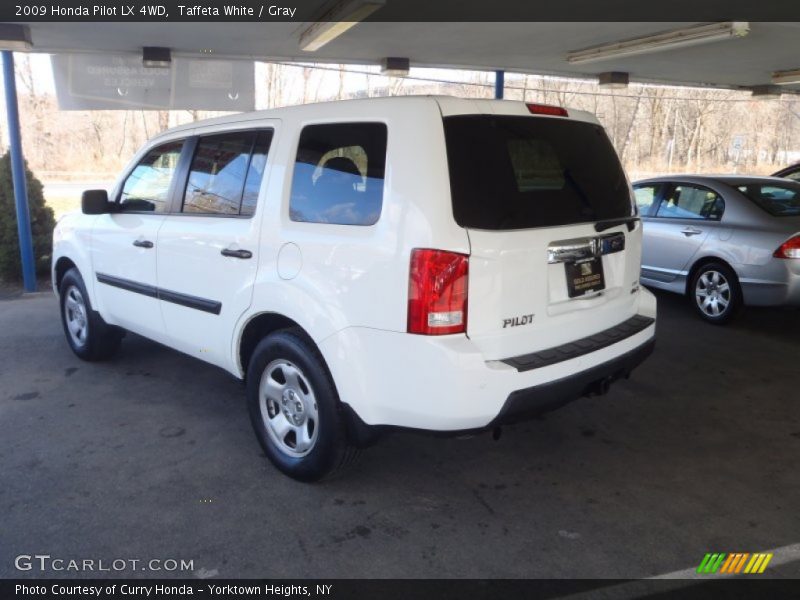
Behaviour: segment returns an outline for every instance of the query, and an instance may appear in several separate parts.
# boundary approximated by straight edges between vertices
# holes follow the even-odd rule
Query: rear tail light
[[[558,106],[549,105],[533,103],[527,103],[526,106],[531,114],[536,114],[554,116],[568,117],[568,113],[566,109]]]
[[[800,234],[791,238],[785,242],[774,252],[773,256],[777,258],[791,259],[794,258],[800,258]]]
[[[410,265],[407,333],[430,335],[440,335],[466,332],[467,315],[468,271],[469,257],[463,254],[431,249],[413,249],[411,255]]]

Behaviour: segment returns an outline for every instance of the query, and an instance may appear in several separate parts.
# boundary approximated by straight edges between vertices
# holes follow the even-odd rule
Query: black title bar
[[[797,21],[799,12],[796,2],[788,0],[633,0],[385,0],[384,4],[368,17],[367,21],[400,22],[517,22],[521,21],[538,22],[558,21],[627,22],[658,21],[667,22],[762,21]],[[218,21],[241,22],[310,22],[328,20],[319,9],[332,4],[321,0],[154,0],[150,1],[136,0],[3,0],[0,4],[0,22],[68,22],[91,21],[128,22],[207,22]],[[343,4],[364,0],[341,0]]]

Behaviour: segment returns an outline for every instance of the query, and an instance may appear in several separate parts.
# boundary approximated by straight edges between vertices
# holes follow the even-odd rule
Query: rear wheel
[[[721,263],[709,263],[702,266],[695,274],[691,283],[690,298],[695,308],[702,318],[714,324],[721,324],[728,323],[741,309],[743,304],[741,290],[736,274],[727,266]]]
[[[79,358],[89,361],[96,361],[108,359],[115,354],[119,347],[124,331],[116,327],[108,325],[97,312],[93,310],[83,281],[79,272],[73,268],[64,275],[59,287],[59,295],[61,310],[61,318],[67,341],[73,351]]]
[[[317,481],[334,474],[351,462],[358,452],[348,441],[343,415],[332,379],[318,350],[298,330],[282,330],[267,336],[255,349],[247,371],[247,392],[249,413],[257,437],[267,457],[282,473],[301,481]]]

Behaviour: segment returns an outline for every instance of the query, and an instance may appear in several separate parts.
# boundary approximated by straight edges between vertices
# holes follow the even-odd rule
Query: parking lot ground
[[[114,360],[98,364],[81,363],[68,349],[58,320],[56,299],[49,292],[0,301],[0,577],[42,576],[14,570],[14,556],[40,553],[66,559],[192,559],[194,572],[122,572],[139,576],[300,577],[649,577],[696,567],[706,552],[753,552],[779,548],[765,575],[799,577],[797,545],[800,540],[800,396],[798,392],[800,311],[750,310],[726,329],[702,323],[681,298],[660,293],[657,351],[628,381],[617,382],[606,397],[582,399],[538,420],[506,428],[499,442],[486,435],[461,440],[397,433],[365,452],[354,468],[338,479],[318,485],[298,484],[275,471],[263,456],[249,425],[241,384],[222,371],[131,334]],[[49,576],[75,576],[75,572],[48,572]]]

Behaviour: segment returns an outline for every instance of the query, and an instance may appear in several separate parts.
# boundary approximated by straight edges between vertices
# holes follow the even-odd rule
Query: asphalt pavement
[[[142,338],[128,335],[116,359],[91,365],[73,357],[64,339],[53,294],[47,291],[0,302],[0,577],[104,576],[110,573],[15,569],[16,556],[39,553],[66,560],[143,561],[111,575],[215,577],[491,577],[618,578],[659,576],[696,568],[706,552],[776,552],[764,576],[799,577],[800,507],[800,412],[798,402],[800,311],[750,310],[730,328],[699,322],[681,297],[660,294],[656,353],[626,381],[617,382],[606,397],[579,400],[541,419],[505,428],[499,442],[486,435],[461,440],[398,433],[366,451],[350,472],[318,486],[297,483],[279,474],[265,459],[249,425],[242,385],[224,372]],[[139,565],[151,560],[192,561],[189,571],[149,571]]]

